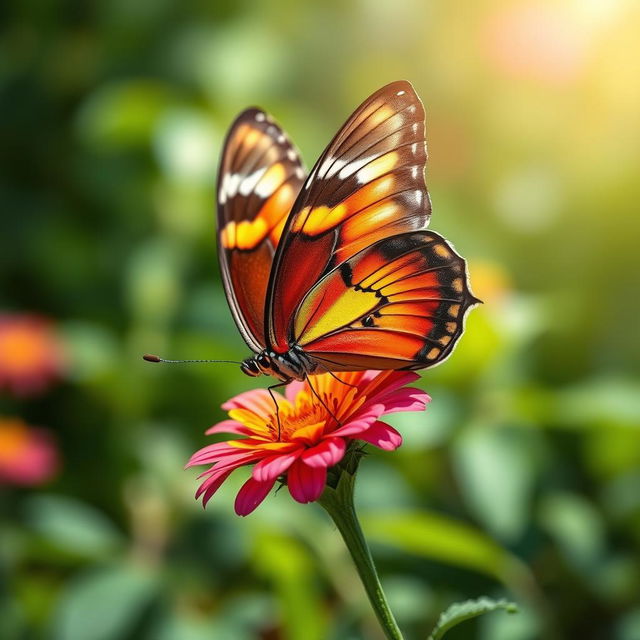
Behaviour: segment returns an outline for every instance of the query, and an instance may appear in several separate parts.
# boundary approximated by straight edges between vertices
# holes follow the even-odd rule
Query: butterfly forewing
[[[292,340],[294,331],[293,320],[299,305],[307,293],[323,275],[349,259],[365,248],[389,236],[424,229],[428,222],[431,208],[424,178],[426,155],[423,106],[410,84],[402,81],[390,84],[376,92],[357,109],[327,148],[314,167],[304,185],[284,228],[283,237],[275,256],[267,296],[268,343],[278,351],[287,351]]]
[[[287,216],[302,186],[305,174],[298,153],[282,130],[263,111],[254,108],[246,110],[235,120],[226,139],[221,160],[218,181],[218,238],[219,256],[226,294],[237,325],[249,347],[257,353],[266,346],[264,326],[264,313],[267,288],[274,254]]]

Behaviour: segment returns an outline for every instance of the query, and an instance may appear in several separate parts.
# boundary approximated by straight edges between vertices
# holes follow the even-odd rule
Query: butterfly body
[[[242,362],[241,370],[249,376],[270,375],[282,382],[304,379],[312,373],[369,369],[417,369],[436,365],[448,356],[462,332],[465,314],[477,301],[469,289],[465,262],[445,239],[427,228],[432,209],[424,178],[426,159],[424,109],[410,83],[401,81],[386,86],[373,94],[352,114],[309,173],[305,173],[297,151],[279,126],[261,109],[248,109],[234,121],[223,148],[218,183],[218,249],[225,290],[236,324],[254,355]]]

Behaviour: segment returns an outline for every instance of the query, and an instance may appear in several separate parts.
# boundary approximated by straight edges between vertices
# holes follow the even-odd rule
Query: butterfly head
[[[262,351],[255,356],[245,359],[241,364],[241,371],[247,375],[252,377],[256,377],[262,375],[270,375],[285,383],[295,380],[304,380],[307,374],[312,372],[312,367],[304,360],[299,355],[294,348],[286,353],[280,354],[273,352]]]
[[[247,358],[241,363],[240,367],[242,372],[246,375],[252,377],[256,377],[262,375],[262,371],[257,363],[256,358]]]

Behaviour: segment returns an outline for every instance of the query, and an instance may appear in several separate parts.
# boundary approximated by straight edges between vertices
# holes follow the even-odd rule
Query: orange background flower
[[[62,346],[49,321],[35,315],[7,314],[0,314],[0,387],[4,386],[17,395],[26,395],[43,391],[62,373],[63,367]]]

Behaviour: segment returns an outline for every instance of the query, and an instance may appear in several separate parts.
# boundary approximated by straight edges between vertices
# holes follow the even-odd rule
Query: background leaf
[[[131,566],[120,565],[102,569],[80,576],[74,580],[63,594],[57,608],[53,623],[53,639],[58,640],[118,640],[128,635],[150,601],[154,594],[157,583],[155,575],[148,571]]]
[[[519,582],[528,572],[515,557],[477,529],[439,514],[413,511],[400,511],[393,513],[363,515],[362,522],[365,533],[370,541],[391,545],[409,553],[480,571],[508,583]]]
[[[445,635],[447,631],[465,621],[497,610],[502,609],[509,613],[516,613],[518,609],[514,603],[503,600],[495,600],[485,597],[474,600],[470,600],[450,605],[445,612],[442,613],[434,630],[428,640],[439,640]]]
[[[103,556],[118,549],[124,543],[124,537],[107,517],[92,506],[66,496],[50,494],[42,494],[31,497],[25,504],[25,513],[27,521],[31,528],[48,543],[70,554],[95,557]]]

